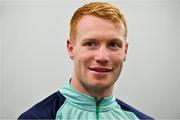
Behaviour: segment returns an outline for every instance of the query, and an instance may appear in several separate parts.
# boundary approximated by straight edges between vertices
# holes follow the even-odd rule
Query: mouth
[[[89,69],[92,71],[102,73],[104,73],[110,72],[114,69],[110,68],[98,67],[97,67],[90,67]]]

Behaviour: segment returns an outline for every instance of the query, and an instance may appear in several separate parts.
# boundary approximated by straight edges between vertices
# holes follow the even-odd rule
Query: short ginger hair
[[[103,19],[109,20],[115,25],[123,25],[123,26],[125,29],[125,37],[126,39],[128,30],[126,21],[124,16],[122,12],[115,6],[109,3],[105,2],[93,2],[91,3],[85,4],[85,5],[77,9],[71,19],[70,24],[70,39],[75,39],[76,33],[76,28],[78,23],[83,16],[87,15],[91,15],[96,16]]]

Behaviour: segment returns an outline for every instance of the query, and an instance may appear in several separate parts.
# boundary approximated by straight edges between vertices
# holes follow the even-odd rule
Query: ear
[[[124,57],[124,61],[126,61],[126,59],[128,52],[128,48],[129,44],[126,40],[125,45],[125,51],[124,51],[125,53]]]
[[[74,46],[73,42],[71,40],[67,40],[67,45],[66,45],[69,57],[73,60],[74,56],[74,51],[73,53]]]

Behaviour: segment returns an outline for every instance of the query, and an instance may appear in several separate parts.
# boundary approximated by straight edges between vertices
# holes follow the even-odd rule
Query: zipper
[[[99,120],[99,114],[100,104],[101,100],[97,101],[96,99],[96,120]]]

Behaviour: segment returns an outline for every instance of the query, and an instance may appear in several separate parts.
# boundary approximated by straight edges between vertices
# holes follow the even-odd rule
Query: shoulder
[[[143,113],[129,105],[122,101],[118,99],[116,99],[117,103],[120,105],[123,110],[128,111],[133,113],[141,120],[153,120],[153,118]]]
[[[55,119],[57,110],[58,110],[60,106],[64,103],[65,99],[65,97],[58,91],[57,91],[40,102],[38,103],[28,110],[20,115],[18,119]]]

